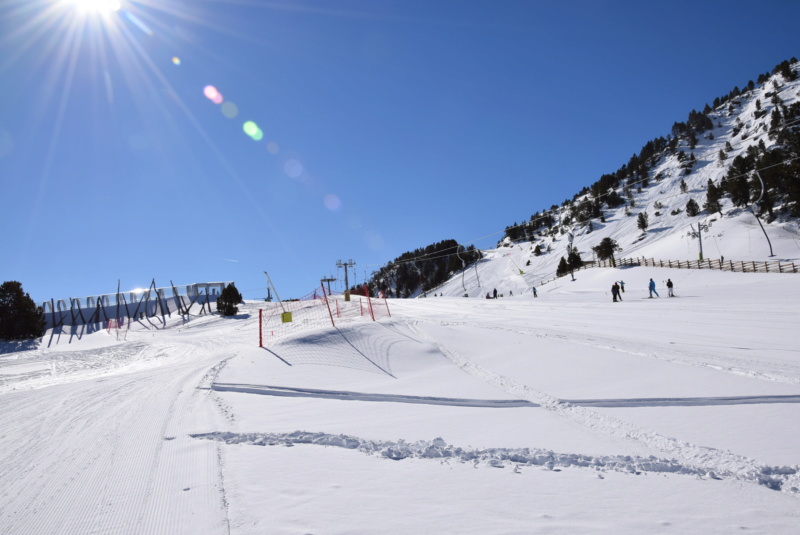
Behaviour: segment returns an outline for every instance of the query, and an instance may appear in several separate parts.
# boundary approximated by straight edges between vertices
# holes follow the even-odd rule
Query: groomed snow
[[[444,297],[389,301],[392,317],[375,323],[357,319],[336,327],[312,327],[257,348],[257,302],[247,302],[237,318],[199,317],[170,319],[166,329],[132,330],[122,342],[105,330],[28,349],[5,346],[0,358],[0,524],[2,533],[399,533],[730,533],[795,534],[800,523],[800,357],[796,337],[800,277],[792,275],[639,268],[587,270],[538,288],[538,299],[526,292],[499,299]],[[627,282],[623,302],[612,303],[609,287],[620,278]],[[656,279],[662,298],[647,299],[646,281]],[[675,281],[677,298],[667,298],[663,280]]]

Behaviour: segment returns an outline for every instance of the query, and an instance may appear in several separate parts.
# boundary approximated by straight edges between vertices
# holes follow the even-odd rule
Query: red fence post
[[[367,285],[365,283],[364,285],[364,289],[368,304],[368,306],[370,314],[372,321],[375,321],[374,313],[371,300],[369,293],[369,289]]]
[[[335,327],[335,324],[332,313],[330,309],[329,302],[325,291],[324,284],[321,284],[322,287],[323,297],[327,310],[328,310],[331,321],[333,327]]]
[[[263,347],[263,309],[259,308],[259,347]]]

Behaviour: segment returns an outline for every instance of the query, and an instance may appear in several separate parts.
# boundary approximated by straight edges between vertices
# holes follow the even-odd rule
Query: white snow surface
[[[2,348],[0,359],[0,533],[163,533],[308,534],[733,533],[796,534],[800,523],[800,356],[797,340],[800,275],[637,268],[589,269],[540,287],[538,299],[530,291],[499,299],[448,297],[389,301],[391,318],[373,322],[360,318],[332,327],[311,327],[258,348],[258,302],[247,302],[236,317],[170,318],[167,328],[130,331],[123,342],[104,330],[65,343]],[[509,277],[501,249],[481,268],[487,279]],[[615,280],[625,280],[624,302],[613,303],[608,290]],[[652,276],[662,297],[647,299],[646,284]],[[674,280],[677,297],[668,298],[662,281]]]

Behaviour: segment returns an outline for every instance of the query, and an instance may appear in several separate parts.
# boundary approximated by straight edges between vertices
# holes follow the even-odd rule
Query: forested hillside
[[[686,120],[674,123],[669,133],[649,141],[615,172],[602,174],[597,181],[578,192],[572,198],[533,213],[528,220],[507,225],[498,245],[525,244],[531,254],[524,266],[515,266],[520,272],[543,254],[552,257],[539,268],[555,274],[560,261],[559,275],[565,273],[564,266],[579,266],[582,255],[591,255],[592,239],[599,244],[603,238],[611,236],[622,246],[641,244],[648,229],[659,228],[663,237],[696,223],[703,218],[743,217],[743,209],[768,226],[794,221],[800,217],[800,87],[797,58],[791,58],[715,100],[701,111],[691,110]],[[434,289],[458,271],[482,258],[480,251],[451,239],[403,254],[374,273],[369,283],[372,292],[383,291],[387,296],[410,297]],[[580,252],[571,239],[580,235],[590,246]],[[631,217],[637,222],[632,226],[624,222]],[[589,235],[600,230],[595,240]]]

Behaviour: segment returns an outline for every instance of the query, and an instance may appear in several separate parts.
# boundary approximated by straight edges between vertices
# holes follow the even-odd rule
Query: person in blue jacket
[[[656,297],[660,297],[656,290],[656,284],[653,280],[652,277],[649,282],[649,288],[650,296],[648,297],[652,298],[654,293],[655,293]]]

